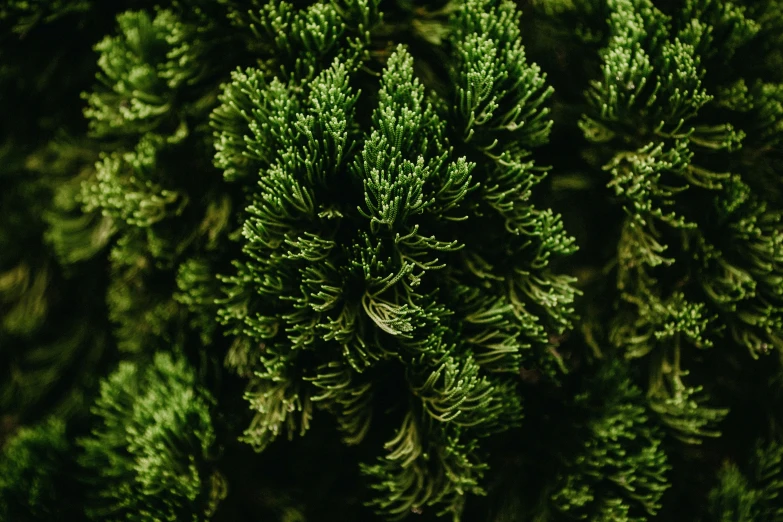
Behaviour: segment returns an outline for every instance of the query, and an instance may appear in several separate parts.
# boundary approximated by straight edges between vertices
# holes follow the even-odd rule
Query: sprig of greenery
[[[184,359],[174,358],[167,354],[157,354],[149,365],[143,367],[125,361],[101,386],[101,393],[92,410],[98,421],[91,435],[78,441],[83,450],[78,460],[93,479],[91,491],[92,501],[86,512],[94,520],[208,520],[219,502],[226,494],[224,480],[214,465],[218,456],[216,436],[211,411],[215,402],[206,390],[199,386],[192,370]]]

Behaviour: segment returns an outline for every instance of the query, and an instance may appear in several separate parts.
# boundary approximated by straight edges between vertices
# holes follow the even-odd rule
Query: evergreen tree
[[[0,99],[6,101],[0,141],[0,520],[391,520],[518,521],[779,520],[783,515],[780,498],[783,319],[783,190],[776,174],[783,164],[783,4],[778,0],[305,0],[138,0],[107,4],[91,0],[11,1],[0,7]]]
[[[207,520],[226,491],[221,476],[212,463],[217,457],[216,438],[210,411],[214,402],[209,394],[196,385],[195,376],[184,360],[174,360],[166,353],[158,353],[145,369],[126,361],[103,382],[92,413],[100,419],[90,436],[78,441],[84,452],[78,457],[91,483],[89,495],[94,497],[87,505],[86,513],[93,520]]]
[[[64,520],[68,515],[78,517],[80,512],[78,498],[69,497],[79,490],[67,487],[68,473],[73,471],[72,461],[68,454],[73,451],[72,444],[68,439],[64,423],[61,419],[51,418],[41,424],[20,429],[12,440],[5,446],[0,465],[0,519],[5,520]]]

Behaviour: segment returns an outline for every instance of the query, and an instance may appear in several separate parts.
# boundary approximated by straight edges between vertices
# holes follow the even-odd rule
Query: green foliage
[[[736,466],[726,465],[722,470],[720,476],[720,484],[710,494],[710,514],[712,519],[720,521],[751,520],[756,520],[756,504],[758,500],[758,492],[750,488],[746,478],[741,473]]]
[[[91,412],[99,419],[91,435],[79,441],[84,453],[78,459],[93,481],[90,493],[94,498],[86,512],[91,519],[101,520],[208,520],[225,494],[223,479],[214,466],[217,455],[216,436],[211,416],[214,400],[197,382],[192,370],[184,359],[175,359],[167,354],[157,354],[148,366],[124,362],[101,386],[101,392]]]
[[[100,377],[102,363],[113,346],[107,338],[101,296],[105,287],[100,263],[82,263],[66,268],[58,263],[68,224],[83,218],[68,194],[75,179],[89,170],[97,155],[95,147],[84,138],[78,105],[72,103],[93,75],[94,62],[88,51],[102,18],[114,16],[111,11],[87,14],[85,2],[5,2],[0,9],[0,98],[3,102],[4,123],[0,127],[0,332],[0,410],[11,419],[0,431],[0,440],[19,423],[36,423],[53,412],[69,416],[83,409],[90,398],[85,396]],[[101,248],[99,237],[88,242],[73,235],[76,251],[90,253]],[[61,42],[53,49],[50,43],[52,39]],[[85,261],[75,253],[72,261]]]
[[[64,513],[65,503],[69,500],[63,490],[62,475],[72,452],[71,442],[67,438],[65,424],[61,419],[52,418],[37,426],[21,428],[5,446],[0,457],[0,520],[28,520],[59,519]]]
[[[173,106],[175,94],[182,86],[195,83],[204,72],[203,52],[192,42],[195,29],[181,22],[172,11],[162,10],[153,19],[144,11],[122,13],[117,20],[120,35],[106,38],[96,46],[96,51],[101,53],[98,64],[102,71],[98,78],[105,88],[87,97],[89,107],[85,114],[91,121],[92,131],[99,136],[122,134],[143,134],[161,126],[177,114]],[[178,122],[174,120],[172,127],[176,128]]]
[[[526,423],[501,444],[492,460],[494,477],[490,481],[488,514],[479,519],[491,522],[519,520],[566,522],[575,520],[640,521],[667,519],[661,511],[671,493],[672,473],[671,449],[666,443],[665,434],[648,408],[642,390],[632,382],[631,366],[616,359],[601,362],[567,377],[563,388],[541,387],[541,381],[528,383]],[[480,515],[474,511],[468,519],[477,519]]]
[[[759,24],[742,8],[729,2],[691,1],[667,15],[645,0],[619,0],[606,2],[609,13],[600,59],[601,78],[593,80],[585,95],[589,108],[578,122],[589,145],[583,154],[592,168],[606,172],[615,202],[626,212],[617,230],[616,297],[620,304],[607,329],[607,338],[630,358],[643,358],[650,371],[649,394],[651,407],[682,441],[694,442],[719,434],[718,425],[728,410],[710,404],[709,393],[690,375],[689,365],[703,357],[699,352],[732,343],[757,357],[780,345],[780,223],[778,214],[765,203],[764,187],[770,181],[745,167],[743,157],[760,144],[759,124],[771,132],[769,115],[761,117],[750,108],[768,105],[759,80],[728,74],[759,32]],[[753,95],[746,81],[759,82]]]
[[[547,209],[539,209],[532,203],[533,187],[544,179],[546,172],[530,158],[530,149],[546,142],[551,124],[545,102],[552,92],[537,66],[526,62],[517,24],[518,15],[510,2],[502,2],[494,9],[491,3],[477,1],[468,3],[455,19],[452,40],[455,67],[450,71],[454,88],[450,113],[454,143],[471,153],[470,159],[477,163],[474,176],[477,193],[466,205],[468,221],[459,225],[475,231],[465,235],[463,253],[465,274],[473,280],[464,287],[467,316],[482,320],[467,320],[467,333],[484,350],[491,348],[487,356],[508,371],[516,371],[521,360],[528,367],[539,367],[553,379],[564,366],[550,344],[550,336],[560,335],[570,328],[575,294],[572,277],[553,273],[548,266],[551,260],[575,253],[573,239],[565,233],[560,216]],[[512,348],[521,334],[530,340],[530,357]],[[497,300],[487,301],[486,295],[501,297]],[[477,286],[492,289],[487,294]]]
[[[511,0],[217,0],[139,0],[119,2],[12,0],[0,6],[0,100],[6,100],[0,142],[0,519],[201,520],[464,520],[511,521],[777,520],[783,517],[779,500],[782,453],[775,441],[741,462],[747,440],[781,440],[779,414],[783,329],[783,12],[781,0],[530,0],[525,17]]]
[[[576,417],[584,419],[578,429],[581,445],[576,456],[569,455],[565,467],[559,474],[551,499],[557,510],[570,520],[645,521],[656,515],[660,508],[663,494],[668,487],[669,464],[661,442],[661,433],[651,421],[645,408],[641,391],[631,383],[621,366],[616,364],[604,364],[597,374],[584,387],[588,390],[574,397],[574,406],[579,413]]]
[[[528,149],[544,143],[550,125],[543,104],[549,94],[536,67],[525,64],[513,5],[473,2],[453,17],[454,99],[462,101],[454,114],[445,99],[430,98],[414,72],[414,58],[400,46],[389,56],[377,87],[370,85],[357,59],[368,59],[357,41],[351,56],[337,55],[329,67],[321,61],[282,66],[286,73],[269,78],[268,68],[235,71],[212,118],[216,129],[216,164],[230,181],[247,183],[250,201],[243,230],[244,258],[236,262],[237,274],[224,278],[227,296],[221,304],[220,317],[232,333],[244,338],[230,356],[241,374],[252,376],[247,396],[256,415],[244,439],[262,451],[280,434],[305,434],[317,407],[335,414],[346,443],[361,443],[372,426],[372,410],[379,397],[394,394],[397,425],[376,464],[361,466],[377,493],[369,504],[397,519],[431,505],[458,518],[467,493],[483,493],[480,439],[519,423],[522,407],[511,380],[526,352],[547,353],[549,334],[560,333],[570,325],[574,293],[570,278],[550,272],[549,258],[573,252],[572,240],[565,235],[559,217],[526,202],[545,172],[530,161]],[[307,41],[325,41],[322,27],[315,23],[292,39],[274,31],[279,56],[309,50]],[[310,15],[316,7],[294,14],[286,4],[270,4],[269,10],[279,9],[274,22]],[[455,155],[451,144],[463,144],[471,160]],[[404,380],[372,378],[404,371]],[[366,122],[357,110],[375,104]],[[542,361],[555,378],[557,363]],[[352,87],[365,84],[372,97]],[[364,14],[348,20],[370,20],[374,15]],[[481,71],[483,61],[498,72]],[[350,31],[362,34],[364,22]],[[303,53],[308,60],[320,51]],[[481,49],[494,53],[490,61]]]
[[[378,8],[379,0],[337,0],[313,3],[302,9],[297,8],[294,3],[283,0],[269,2],[252,1],[250,10],[244,5],[232,6],[229,16],[233,26],[247,34],[253,53],[263,57],[260,64],[265,73],[303,82],[311,80],[322,70],[327,67],[336,59],[346,63],[355,63],[366,59],[372,31],[382,21]]]
[[[187,309],[182,307],[176,295],[178,286],[189,292],[203,293],[209,289],[190,288],[194,281],[188,267],[212,261],[207,251],[215,249],[227,231],[232,202],[209,178],[209,156],[204,153],[205,128],[203,122],[214,99],[213,87],[208,81],[220,67],[208,46],[210,42],[204,28],[188,22],[171,10],[159,10],[154,18],[144,11],[129,11],[118,16],[118,35],[106,38],[97,45],[100,85],[86,97],[89,105],[84,114],[89,118],[92,135],[106,140],[109,150],[96,165],[95,174],[82,182],[81,198],[87,213],[100,214],[99,227],[112,230],[116,238],[111,253],[113,277],[108,297],[111,318],[117,325],[117,335],[121,350],[136,352],[161,343],[183,345],[182,326],[188,322]],[[202,335],[211,333],[209,325],[202,325]],[[163,174],[178,171],[175,177]]]
[[[91,0],[10,0],[0,7],[0,27],[8,29],[23,36],[40,24],[47,24],[75,13],[84,13],[92,7]]]
[[[28,152],[24,165],[7,165],[3,177],[2,222],[7,224],[0,233],[0,365],[2,372],[0,391],[0,407],[9,414],[22,414],[29,420],[40,419],[53,407],[66,415],[84,407],[84,390],[95,385],[99,377],[93,374],[96,365],[103,361],[110,349],[102,314],[102,303],[93,299],[92,292],[102,293],[104,282],[100,277],[82,280],[83,275],[95,270],[95,264],[82,264],[66,270],[57,265],[57,260],[61,245],[71,239],[82,250],[92,253],[100,249],[100,238],[93,238],[88,242],[66,237],[67,233],[58,234],[67,227],[69,176],[73,170],[89,169],[89,162],[95,157],[87,150],[68,155],[61,151],[65,140],[60,141]],[[59,231],[45,227],[50,220],[58,222]],[[30,176],[35,182],[23,183],[24,176]],[[25,229],[21,223],[27,223],[31,226]],[[52,246],[43,242],[48,239]]]
[[[726,463],[719,474],[718,483],[709,495],[709,514],[711,520],[720,521],[751,520],[761,522],[779,520],[783,515],[783,447],[778,442],[764,444],[760,443],[756,445],[755,451],[744,474],[734,463]]]

